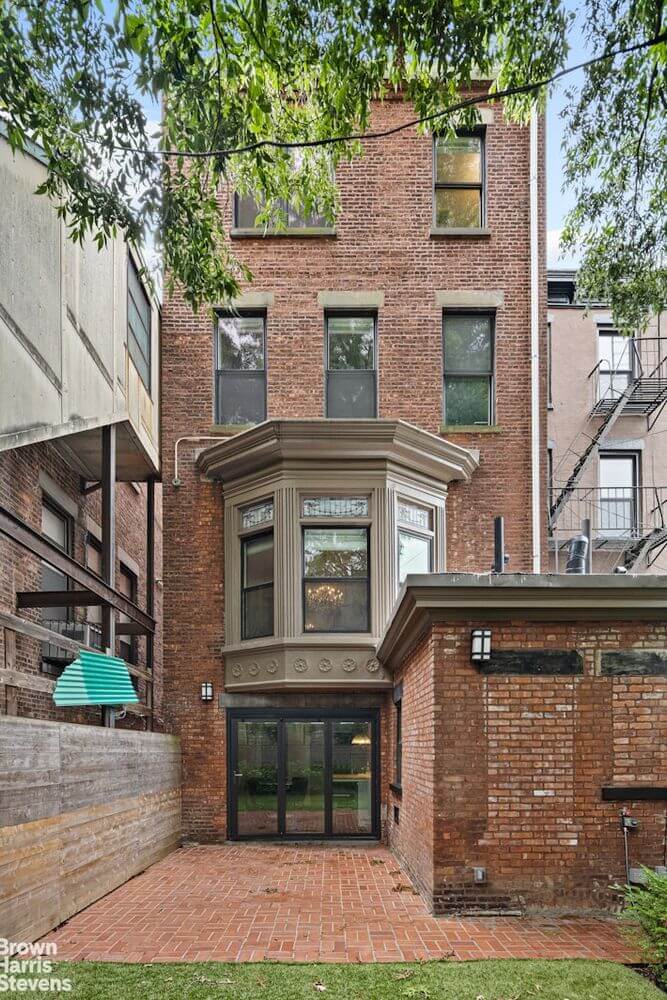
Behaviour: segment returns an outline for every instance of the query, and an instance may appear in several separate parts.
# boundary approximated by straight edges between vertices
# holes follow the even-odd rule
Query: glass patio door
[[[242,710],[231,710],[230,715],[230,837],[235,838],[345,838],[377,835],[377,773],[378,769],[377,716],[372,713],[318,713],[292,712],[254,718],[243,715]]]

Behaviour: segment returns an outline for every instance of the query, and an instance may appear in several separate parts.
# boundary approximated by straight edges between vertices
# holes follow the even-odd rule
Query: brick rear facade
[[[479,452],[480,464],[469,483],[452,482],[447,497],[447,571],[488,572],[493,560],[493,517],[503,513],[511,571],[532,571],[531,503],[529,130],[504,121],[498,107],[486,130],[488,235],[432,237],[432,139],[412,131],[398,133],[385,143],[369,144],[362,158],[340,168],[338,176],[342,208],[334,237],[234,237],[235,250],[255,275],[249,291],[266,296],[267,418],[321,418],[325,412],[323,291],[382,293],[384,303],[377,309],[379,417],[402,419]],[[530,906],[600,907],[611,904],[610,883],[624,876],[618,803],[602,803],[600,788],[632,774],[636,783],[664,780],[664,742],[652,744],[645,734],[665,724],[663,679],[598,676],[596,649],[665,643],[664,630],[645,624],[611,628],[594,621],[574,625],[516,621],[493,631],[496,648],[581,649],[586,663],[581,676],[483,675],[470,664],[470,620],[451,627],[437,626],[401,666],[394,680],[403,682],[403,791],[393,790],[395,703],[386,692],[380,726],[382,830],[426,901],[438,911],[476,908],[505,911]],[[222,488],[197,474],[195,459],[216,432],[213,366],[214,324],[210,309],[193,315],[177,290],[167,295],[163,312],[163,431],[165,582],[165,698],[170,724],[182,738],[184,836],[218,842],[228,837],[226,707],[343,707],[355,689],[337,695],[329,691],[225,693],[223,665],[225,586],[239,587],[239,580],[224,581]],[[495,425],[471,433],[442,430],[443,376],[442,313],[436,291],[502,293],[495,317]],[[635,808],[642,825],[631,843],[636,860],[657,864],[664,846],[664,806],[648,801]],[[400,100],[389,100],[375,110],[373,127],[392,127],[411,114]],[[541,400],[545,400],[545,274],[541,275]],[[214,682],[215,701],[202,704],[198,691],[203,680]],[[544,234],[544,171],[540,168],[539,231]],[[471,866],[487,868],[488,882],[474,885]],[[231,227],[231,199],[226,193],[220,204]],[[179,483],[173,486],[177,446]],[[541,546],[546,560],[546,516]],[[540,438],[546,455],[545,419]]]
[[[40,531],[43,490],[40,484],[40,472],[45,473],[77,508],[73,534],[73,559],[86,565],[85,541],[89,525],[100,527],[100,491],[82,494],[80,478],[49,443],[43,443],[8,451],[0,455],[0,505],[14,512],[35,530]],[[145,608],[146,584],[146,489],[143,484],[117,483],[116,488],[116,537],[118,549],[126,552],[137,568],[137,604]],[[40,589],[40,560],[23,550],[5,537],[0,535],[0,609],[16,614],[16,592]],[[31,717],[56,721],[100,723],[101,709],[57,709],[50,693],[18,688],[16,714]],[[162,594],[158,586],[155,596],[155,615],[158,625],[155,638],[153,695],[155,708],[154,727],[163,730],[162,705],[162,651],[161,616]],[[32,674],[41,674],[41,644],[30,638],[16,634],[17,670]],[[161,490],[156,490],[156,524],[155,539],[156,577],[161,576]],[[132,728],[143,727],[144,721],[130,714],[117,725]],[[136,641],[138,667],[145,667],[145,642],[141,639]],[[39,623],[44,616],[37,610],[20,612]],[[0,664],[4,664],[4,629],[0,629]],[[145,681],[138,679],[139,695],[144,701]],[[85,619],[85,609],[76,609],[76,619]],[[122,556],[118,556],[116,567],[118,576]]]
[[[665,647],[666,627],[639,623],[566,623],[513,621],[493,628],[494,649],[578,649],[583,655],[583,674],[576,676],[486,675],[470,662],[470,630],[486,623],[466,620],[454,626],[436,625],[429,638],[408,656],[396,678],[403,683],[403,800],[398,828],[392,823],[393,809],[389,808],[389,842],[405,861],[418,888],[437,912],[494,909],[608,907],[615,901],[611,885],[625,881],[623,838],[619,821],[620,806],[628,806],[641,824],[630,836],[630,864],[665,864],[666,806],[660,801],[602,802],[602,786],[664,784],[667,767],[667,679],[663,676],[601,676],[599,650]],[[472,866],[487,868],[487,884],[474,885]],[[430,798],[434,804],[430,813],[423,807]]]

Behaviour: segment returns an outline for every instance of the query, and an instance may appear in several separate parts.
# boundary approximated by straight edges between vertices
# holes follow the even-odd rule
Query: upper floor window
[[[337,526],[325,527],[303,527],[303,611],[305,632],[367,632],[370,626],[369,531],[368,527]]]
[[[263,205],[252,196],[242,196],[235,193],[234,202],[234,228],[242,230],[255,230],[261,233],[265,228],[256,221],[259,214],[263,209]],[[321,229],[328,227],[326,219],[318,213],[304,214],[299,212],[287,200],[279,200],[276,206],[282,217],[287,230],[298,230]]]
[[[444,347],[444,422],[448,425],[487,425],[492,423],[493,408],[494,318],[492,313],[463,313],[445,312],[443,319]]]
[[[634,339],[620,334],[612,327],[599,326],[598,330],[599,352],[599,397],[610,399],[618,398],[627,388],[633,376],[634,366]]]
[[[600,509],[600,535],[606,538],[627,538],[636,536],[638,529],[638,510],[639,454],[635,452],[602,452],[599,457]]]
[[[377,416],[376,319],[375,314],[346,314],[326,313],[326,416],[331,417],[367,418]]]
[[[45,495],[42,502],[41,523],[41,533],[67,555],[71,555],[73,547],[73,523],[71,517],[58,507],[58,505]],[[53,567],[46,562],[42,562],[40,572],[40,591],[65,591],[69,589],[69,578],[61,571]],[[70,619],[70,609],[67,605],[44,608],[41,614],[42,624],[56,631],[64,631],[66,627],[63,623]],[[42,669],[49,673],[58,672],[49,654],[51,649],[50,643],[42,643]]]
[[[217,317],[216,358],[216,421],[221,424],[247,424],[258,423],[266,419],[266,339],[265,335],[266,319],[264,313],[245,313],[237,315],[222,315]]]
[[[138,583],[136,574],[121,562],[119,568],[119,572],[117,580],[117,590],[132,602],[137,603]],[[122,659],[131,664],[137,664],[137,642],[131,635],[122,635],[118,635],[118,651]],[[130,623],[130,618],[119,612],[117,624],[121,625]],[[137,679],[133,678],[133,683]]]
[[[241,636],[243,640],[269,636],[274,634],[273,590],[274,572],[274,548],[273,531],[269,530],[242,539],[242,590],[241,613]]]
[[[469,134],[459,134],[453,137],[434,137],[434,223],[437,228],[452,229],[477,229],[484,226],[484,139],[482,133]]]
[[[433,552],[433,538],[432,511],[428,509],[400,499],[397,504],[398,538],[398,569],[399,583],[402,584],[408,574],[425,574],[432,572]]]
[[[127,310],[128,334],[127,338],[129,354],[145,387],[150,391],[151,385],[151,305],[140,278],[138,270],[132,258],[128,256],[128,287]]]

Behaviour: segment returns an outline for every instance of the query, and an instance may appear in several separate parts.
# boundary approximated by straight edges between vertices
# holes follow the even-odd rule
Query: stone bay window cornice
[[[222,483],[224,501],[225,681],[226,690],[388,687],[392,681],[375,656],[403,577],[409,572],[442,572],[445,568],[445,525],[447,486],[453,480],[469,481],[478,463],[473,452],[398,420],[293,420],[270,420],[204,450],[197,463],[204,477]]]

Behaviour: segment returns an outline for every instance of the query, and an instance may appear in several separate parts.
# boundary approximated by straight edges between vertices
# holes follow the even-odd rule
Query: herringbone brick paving
[[[57,942],[59,959],[140,962],[165,961],[219,961],[360,962],[490,958],[591,958],[627,961],[631,956],[615,921],[584,918],[456,918],[431,916],[393,856],[384,846],[338,846],[240,844],[183,847],[67,921],[46,939]]]

